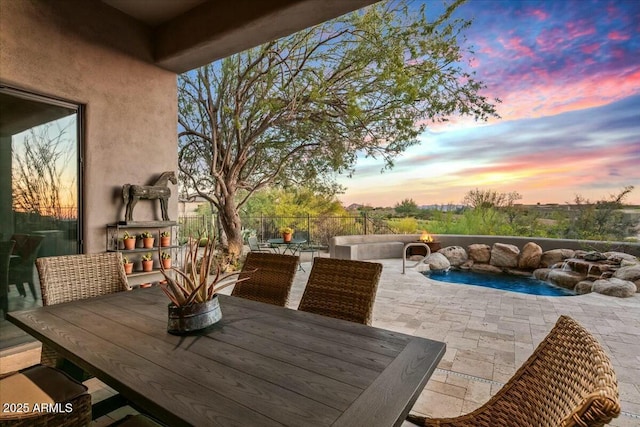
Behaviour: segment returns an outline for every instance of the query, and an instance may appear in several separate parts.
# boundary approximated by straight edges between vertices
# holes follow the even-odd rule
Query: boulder
[[[624,298],[633,296],[637,291],[636,283],[615,278],[608,279],[604,279],[596,280],[593,284],[593,292],[599,293],[605,295]]]
[[[593,282],[585,280],[577,283],[574,289],[577,295],[582,295],[587,294],[592,292]]]
[[[633,282],[640,279],[640,264],[635,265],[622,267],[620,267],[613,275],[613,277],[619,279]]]
[[[478,263],[489,263],[491,255],[491,246],[484,244],[470,244],[467,249],[469,258]]]
[[[637,288],[637,292],[640,292],[640,280],[637,280],[634,282]]]
[[[462,270],[470,270],[473,265],[474,265],[474,261],[470,259],[468,259],[468,260],[461,264],[458,268]]]
[[[638,258],[633,255],[621,252],[611,251],[602,254],[606,256],[608,260],[611,260],[617,263],[621,263],[622,260],[630,261],[634,263],[638,263],[639,262]]]
[[[554,249],[547,251],[543,252],[540,262],[540,267],[546,268],[551,266],[557,263],[560,263],[566,259],[571,258],[575,256],[575,251],[568,249]]]
[[[572,271],[567,271],[552,269],[549,273],[547,279],[550,282],[556,285],[564,288],[573,290],[577,284],[579,282],[585,279],[585,276],[579,273]]]
[[[548,281],[548,276],[551,270],[553,269],[545,268],[539,268],[541,269],[536,269],[533,273],[533,275],[536,279],[544,281]]]
[[[502,269],[498,267],[488,264],[474,263],[471,267],[471,271],[482,273],[502,273]]]
[[[620,266],[624,267],[627,266],[637,265],[640,264],[640,262],[636,260],[632,260],[622,259],[620,262]]]
[[[495,243],[492,248],[491,253],[490,264],[499,267],[503,267],[514,268],[518,266],[518,258],[520,251],[517,246],[508,244],[499,243]]]
[[[451,265],[449,261],[443,254],[439,253],[433,253],[428,256],[424,259],[423,263],[428,264],[431,271],[445,271],[449,269]]]
[[[541,257],[543,252],[541,247],[535,243],[531,242],[527,242],[522,249],[518,261],[518,268],[526,270],[533,270],[539,267]]]
[[[467,254],[464,248],[457,246],[450,246],[439,250],[438,252],[446,257],[450,263],[451,266],[458,266],[464,263],[468,258]]]
[[[591,251],[584,254],[582,258],[588,261],[597,261],[606,260],[607,258],[605,255],[599,252],[595,251]]]
[[[514,269],[509,269],[505,268],[504,270],[503,268],[503,272],[511,275],[525,277],[531,277],[532,274],[531,271],[526,270]]]

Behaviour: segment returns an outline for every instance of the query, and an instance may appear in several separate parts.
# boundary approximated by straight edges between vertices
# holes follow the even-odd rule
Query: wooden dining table
[[[181,336],[167,333],[167,298],[157,286],[17,312],[9,313],[9,320],[116,390],[138,408],[170,426],[192,425],[197,426],[397,426],[401,424],[445,352],[445,343],[341,320],[224,295],[219,296],[223,317],[218,323],[199,332]]]

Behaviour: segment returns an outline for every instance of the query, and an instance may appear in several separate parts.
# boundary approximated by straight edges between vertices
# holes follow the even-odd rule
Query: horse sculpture
[[[126,208],[125,221],[133,221],[133,210],[135,206],[140,199],[147,199],[152,200],[157,198],[160,202],[161,212],[163,221],[169,221],[168,210],[168,200],[171,194],[168,183],[177,184],[177,180],[175,172],[169,171],[161,174],[153,185],[135,185],[127,184],[123,185],[122,192],[123,197]]]

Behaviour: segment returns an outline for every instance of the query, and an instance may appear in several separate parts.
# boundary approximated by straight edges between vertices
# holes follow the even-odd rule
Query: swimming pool
[[[423,272],[426,276],[434,280],[448,283],[480,286],[520,293],[549,296],[572,296],[576,294],[573,291],[555,286],[546,282],[538,280],[534,278],[504,274],[481,273],[453,270],[445,272]]]

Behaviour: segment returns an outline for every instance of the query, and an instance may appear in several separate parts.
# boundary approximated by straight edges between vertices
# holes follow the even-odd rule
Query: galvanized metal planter
[[[167,329],[169,333],[176,334],[182,334],[206,328],[221,320],[222,314],[217,294],[212,299],[203,303],[194,304],[183,307],[178,307],[171,303],[168,307],[168,324]]]

